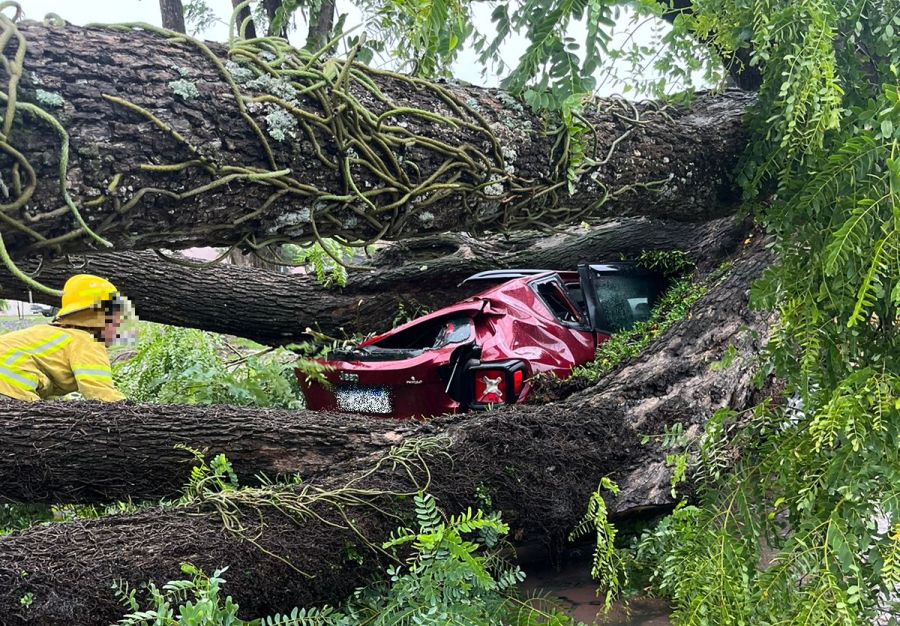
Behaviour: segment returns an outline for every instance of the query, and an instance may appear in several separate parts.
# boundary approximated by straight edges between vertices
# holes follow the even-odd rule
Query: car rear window
[[[465,342],[472,337],[472,320],[466,316],[455,316],[435,319],[415,324],[405,330],[381,340],[374,344],[377,348],[392,349],[436,349],[452,344]]]
[[[444,326],[439,333],[433,347],[438,348],[448,345],[463,342],[471,338],[472,331],[472,326],[471,319],[467,317],[458,317],[445,320]]]

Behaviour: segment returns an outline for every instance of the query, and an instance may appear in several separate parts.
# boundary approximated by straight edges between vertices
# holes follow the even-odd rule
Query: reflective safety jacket
[[[58,327],[51,325],[38,325],[21,330],[0,335],[0,394],[16,399],[34,401],[67,394],[76,391],[80,392],[85,399],[112,402],[123,400],[124,396],[114,388],[107,348],[90,333],[79,329]]]

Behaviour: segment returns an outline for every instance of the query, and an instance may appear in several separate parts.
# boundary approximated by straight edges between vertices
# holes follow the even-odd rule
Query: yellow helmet
[[[112,302],[120,299],[120,295],[114,285],[105,279],[93,275],[79,274],[70,278],[64,285],[61,306],[56,317],[58,319],[71,314],[88,310],[101,311]]]

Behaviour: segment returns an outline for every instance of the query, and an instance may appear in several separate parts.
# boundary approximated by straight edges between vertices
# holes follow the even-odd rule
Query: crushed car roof
[[[473,282],[488,281],[507,280],[550,273],[558,273],[562,275],[569,274],[573,270],[533,269],[529,269],[509,268],[511,269],[491,270],[485,271],[474,274],[463,280],[460,285]],[[590,268],[597,271],[611,273],[620,271],[639,272],[643,269],[630,262],[606,262],[604,263],[589,264]]]

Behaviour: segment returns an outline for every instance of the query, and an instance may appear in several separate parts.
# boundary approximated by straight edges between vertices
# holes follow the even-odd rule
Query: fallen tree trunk
[[[0,432],[10,433],[0,443],[0,500],[57,503],[92,503],[131,499],[137,501],[176,497],[189,475],[194,455],[174,447],[183,443],[212,454],[225,451],[239,475],[250,485],[257,474],[270,476],[299,473],[307,480],[333,464],[373,451],[381,440],[389,446],[410,428],[402,423],[381,421],[361,424],[345,416],[224,407],[142,406],[62,402],[34,404],[0,400]],[[691,227],[627,222],[607,230],[602,228],[583,235],[556,235],[554,241],[520,238],[527,248],[507,255],[520,258],[523,253],[555,266],[560,259],[577,259],[596,245],[615,244],[617,252],[635,252],[657,243],[665,245],[689,241],[685,235],[693,235],[691,255],[704,251],[705,261],[720,260],[735,249],[745,230],[727,217],[725,223]],[[436,240],[404,243],[381,253],[375,260],[379,266],[389,266],[394,257],[418,259],[424,250],[444,245],[444,255],[420,267],[417,263],[387,271],[386,289],[397,288],[406,298],[415,287],[437,299],[442,295],[456,294],[460,270],[477,270],[491,262],[487,244],[458,236]],[[192,271],[167,276],[170,282],[186,281],[178,292],[206,301],[197,285],[203,286],[207,295],[215,292],[223,316],[246,316],[243,303],[255,288],[249,281],[225,283],[222,276],[245,274],[272,282],[284,277],[269,272],[224,266],[215,268],[219,286],[191,281]],[[259,294],[274,294],[254,309],[262,332],[265,314],[284,292],[263,282]],[[160,294],[158,306],[182,306]],[[148,289],[163,278],[164,266],[147,284]],[[226,285],[238,293],[222,301]],[[304,293],[311,299],[324,292],[313,288]],[[466,245],[467,253],[445,247]],[[394,309],[386,306],[380,315],[393,315]],[[396,302],[386,293],[380,301]],[[307,277],[298,277],[300,284],[312,282]],[[427,279],[415,280],[415,273],[425,274]],[[144,294],[148,304],[153,301],[152,293]],[[116,255],[139,258],[144,254]],[[366,320],[374,320],[370,309]],[[243,299],[236,297],[244,287]]]
[[[634,258],[645,250],[684,250],[698,264],[717,262],[743,238],[747,224],[731,217],[700,224],[629,218],[550,235],[541,233],[514,234],[508,238],[478,239],[466,235],[450,234],[394,243],[378,252],[372,260],[373,271],[353,271],[344,288],[324,288],[311,275],[279,274],[264,269],[221,265],[197,270],[161,260],[152,252],[103,254],[87,256],[83,265],[74,266],[66,262],[42,265],[39,280],[60,286],[74,272],[91,272],[108,278],[132,299],[142,320],[243,336],[265,344],[275,345],[306,340],[309,326],[332,337],[388,330],[402,304],[408,311],[437,309],[472,294],[473,288],[458,286],[467,276],[487,269],[522,268],[574,269],[579,262]],[[0,294],[8,298],[30,300],[26,285],[0,268]],[[58,297],[35,291],[30,294],[34,301],[58,306]],[[173,289],[159,289],[162,284],[172,285]]]
[[[106,624],[122,612],[108,586],[112,580],[163,582],[178,576],[178,564],[187,560],[208,570],[229,565],[227,592],[241,605],[243,616],[257,616],[302,605],[338,602],[382,564],[380,555],[367,547],[378,544],[410,514],[410,499],[396,496],[423,489],[433,494],[446,512],[453,513],[475,503],[475,491],[486,492],[511,525],[514,538],[556,543],[583,514],[588,498],[602,476],[609,476],[625,487],[620,497],[609,502],[612,513],[669,501],[667,472],[658,471],[666,451],[639,444],[643,434],[656,434],[678,422],[694,435],[708,416],[719,407],[745,408],[751,400],[750,361],[766,335],[767,315],[747,311],[748,287],[769,261],[767,253],[758,243],[745,251],[728,272],[692,310],[690,315],[658,339],[640,358],[624,364],[589,389],[562,402],[441,419],[406,434],[403,447],[386,457],[374,446],[371,454],[337,464],[305,486],[289,492],[294,499],[277,502],[245,492],[205,500],[194,507],[155,510],[102,520],[50,525],[0,539],[0,612],[12,624]],[[237,534],[224,531],[220,510],[227,511],[232,529],[240,521],[243,529]],[[34,601],[25,609],[18,600],[29,592]],[[379,429],[379,420],[358,420]],[[734,358],[710,367],[727,353]]]
[[[497,90],[413,80],[357,65],[311,65],[305,72],[314,76],[291,85],[272,77],[253,81],[247,55],[274,54],[245,46],[231,56],[245,65],[220,65],[230,54],[223,46],[171,39],[137,28],[83,28],[26,22],[19,29],[27,45],[17,113],[8,142],[18,151],[0,154],[1,171],[16,171],[8,201],[20,206],[5,213],[2,233],[13,257],[104,249],[80,227],[60,188],[60,131],[35,112],[39,108],[55,117],[68,133],[69,148],[64,181],[86,224],[120,250],[240,243],[245,247],[338,234],[350,239],[399,239],[423,233],[520,229],[611,216],[637,215],[699,222],[733,212],[736,200],[731,174],[746,141],[742,118],[752,95],[699,96],[689,109],[604,99],[585,106],[585,155],[571,194],[567,189],[566,136],[544,130],[548,122]],[[306,62],[299,51],[278,50],[286,64]],[[11,60],[20,45],[13,36],[3,53]],[[0,83],[10,78],[0,70]]]
[[[406,422],[359,420],[343,415],[304,411],[296,412],[223,406],[205,407],[64,402],[25,403],[0,396],[0,431],[6,433],[0,442],[0,502],[53,503],[101,503],[128,499],[136,501],[176,498],[189,479],[195,454],[178,446],[187,445],[209,457],[224,451],[244,484],[259,484],[259,476],[272,479],[299,474],[307,480],[337,464],[389,448],[411,429]]]

